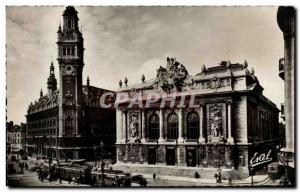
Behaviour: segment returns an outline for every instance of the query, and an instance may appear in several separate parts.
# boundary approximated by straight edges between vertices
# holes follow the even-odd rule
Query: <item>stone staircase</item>
[[[241,180],[245,179],[249,177],[249,176],[250,175],[243,170],[241,169],[237,170],[233,169],[229,171],[225,174],[226,176],[224,177],[229,178],[231,178],[233,180]]]
[[[195,172],[197,171],[200,176],[200,178],[207,179],[215,179],[214,175],[219,172],[217,168],[190,167],[171,166],[167,166],[161,165],[163,166],[143,165],[136,165],[130,164],[132,165],[124,164],[116,164],[112,166],[114,170],[121,170],[127,173],[132,173],[130,174],[139,173],[148,174],[152,175],[154,172],[157,176],[161,175],[166,176],[174,176],[183,177],[194,178],[195,176]],[[234,173],[229,173],[233,170],[231,169],[222,169],[222,178],[227,179]],[[233,178],[239,178],[237,176]]]

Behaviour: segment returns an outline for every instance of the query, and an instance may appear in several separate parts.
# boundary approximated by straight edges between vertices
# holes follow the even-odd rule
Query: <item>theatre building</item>
[[[224,61],[214,67],[206,68],[204,65],[197,75],[191,77],[185,67],[173,58],[167,58],[166,67],[159,68],[155,79],[146,81],[143,74],[141,84],[129,85],[126,77],[124,84],[120,80],[120,87],[117,93],[117,102],[118,106],[116,114],[117,132],[117,163],[130,165],[137,164],[156,166],[173,166],[210,167],[236,169],[243,168],[248,169],[250,159],[255,152],[264,152],[274,148],[278,143],[278,115],[279,111],[275,105],[263,95],[263,89],[254,73],[253,69],[248,70],[248,65],[246,61],[242,64]]]
[[[26,134],[26,150],[29,154],[46,156],[50,155],[58,159],[93,159],[98,158],[101,148],[115,155],[115,110],[112,108],[102,108],[100,104],[100,97],[109,90],[107,90],[95,87],[90,84],[89,78],[84,86],[82,82],[82,73],[84,65],[83,56],[84,58],[84,40],[78,26],[78,20],[77,12],[74,7],[68,6],[63,13],[63,27],[59,26],[57,33],[58,64],[59,68],[59,87],[57,87],[57,82],[54,71],[55,70],[53,62],[51,63],[49,76],[47,82],[48,91],[44,94],[41,89],[40,97],[29,105],[26,117],[27,121]],[[106,97],[105,102],[113,102],[112,97]]]

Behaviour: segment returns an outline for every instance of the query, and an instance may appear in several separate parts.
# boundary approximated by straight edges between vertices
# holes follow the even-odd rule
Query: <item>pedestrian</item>
[[[218,176],[219,180],[219,182],[220,184],[222,179],[221,178],[221,173],[220,171]]]
[[[196,170],[195,174],[195,178],[200,178],[200,176],[198,172]]]
[[[120,187],[122,184],[122,179],[121,178],[117,178],[117,187]]]
[[[218,174],[214,174],[215,180],[216,178],[216,183],[218,183]]]
[[[91,185],[94,186],[95,185],[97,181],[95,176],[93,176],[92,179]]]
[[[156,174],[154,172],[153,174],[153,180],[157,179],[156,178]]]
[[[143,179],[141,183],[141,186],[146,187],[147,186],[147,182],[146,179]]]
[[[116,182],[114,178],[112,182],[112,187],[116,187]]]
[[[59,175],[59,183],[62,184],[62,179]]]
[[[70,184],[72,180],[71,176],[68,176],[68,183]]]
[[[228,183],[230,185],[232,185],[232,179],[230,177]]]
[[[83,177],[81,172],[80,171],[79,182],[80,183],[84,182],[83,181]]]

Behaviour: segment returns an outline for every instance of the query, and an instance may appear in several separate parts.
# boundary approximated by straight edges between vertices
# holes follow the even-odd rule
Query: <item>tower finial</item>
[[[51,56],[50,72],[50,76],[52,76],[53,75],[54,77],[54,69],[53,60]]]
[[[40,98],[44,97],[43,96],[43,92],[41,88],[40,94]]]
[[[246,68],[248,67],[248,63],[247,60],[244,60],[243,67]]]
[[[141,78],[142,82],[144,83],[145,82],[145,78],[144,73]]]
[[[204,64],[201,69],[201,73],[205,73],[206,71],[206,66]]]
[[[61,26],[61,22],[59,20],[59,24],[57,33],[61,34],[62,33]]]
[[[125,77],[124,81],[126,88],[127,86],[128,81],[127,77]]]
[[[122,80],[120,80],[119,83],[120,88],[122,88]]]
[[[87,86],[91,85],[90,84],[90,80],[88,75],[87,77]]]

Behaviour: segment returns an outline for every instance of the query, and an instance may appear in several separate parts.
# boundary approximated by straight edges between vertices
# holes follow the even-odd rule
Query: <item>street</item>
[[[231,186],[251,186],[251,184],[248,180],[250,179],[239,181],[233,181],[230,185],[226,179],[221,183],[217,183],[213,180],[209,179],[198,179],[190,178],[174,177],[170,177],[158,176],[155,180],[149,175],[143,175],[147,181],[147,187],[191,187],[195,186],[200,187],[218,186],[222,187],[226,186],[230,187]],[[63,180],[61,184],[57,181],[50,182],[47,180],[42,181],[38,180],[37,174],[38,173],[26,170],[23,174],[10,174],[7,178],[7,182],[8,186],[13,187],[66,187],[64,186],[73,187],[90,187],[89,185],[77,184],[73,182],[69,183]],[[275,186],[279,184],[278,181],[274,181],[270,179],[266,176],[258,176],[253,180],[255,181],[254,186]]]
[[[36,172],[26,170],[25,169],[24,174],[11,174],[7,176],[7,185],[11,187],[62,187],[66,186],[71,187],[86,187],[89,185],[75,184],[72,181],[69,185],[67,181],[62,181],[62,183],[61,185],[57,179],[57,181],[49,182],[48,180],[44,180],[43,182],[39,180]]]

